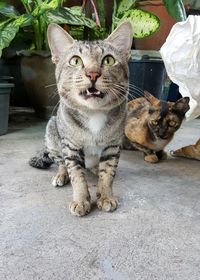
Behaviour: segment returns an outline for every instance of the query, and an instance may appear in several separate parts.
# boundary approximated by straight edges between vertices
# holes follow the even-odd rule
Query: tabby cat
[[[161,159],[166,159],[167,155],[164,149],[167,144],[171,141],[175,133],[179,128],[184,118],[185,114],[189,109],[189,97],[185,97],[180,99],[176,102],[171,102],[163,101],[159,100],[153,96],[149,93],[145,91],[144,96],[133,100],[129,102],[128,107],[128,114],[126,123],[125,128],[125,133],[123,147],[126,149],[130,149],[134,148],[143,152],[145,161],[152,163],[156,163]]]
[[[84,42],[75,40],[66,32],[62,28],[55,24],[51,24],[48,28],[48,40],[52,55],[52,60],[56,65],[56,77],[58,92],[60,97],[60,101],[57,116],[51,118],[47,125],[45,139],[45,144],[46,148],[42,154],[31,159],[29,165],[39,168],[48,168],[54,161],[58,166],[58,173],[53,177],[52,184],[55,186],[62,186],[70,180],[73,188],[73,200],[69,206],[70,211],[73,215],[82,216],[90,212],[91,207],[90,194],[88,190],[88,184],[85,177],[85,168],[96,168],[99,176],[97,190],[97,204],[98,208],[107,211],[114,211],[117,207],[117,201],[112,192],[112,186],[120,154],[120,144],[125,123],[127,107],[128,69],[128,63],[132,40],[132,28],[130,23],[124,21],[105,41]]]

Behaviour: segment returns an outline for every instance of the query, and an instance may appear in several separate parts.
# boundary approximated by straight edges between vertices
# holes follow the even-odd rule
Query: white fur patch
[[[167,144],[167,140],[163,139],[158,139],[158,137],[154,143],[155,147],[156,145],[156,150],[158,151],[163,149],[166,145]]]
[[[85,147],[84,150],[85,158],[85,162],[86,168],[90,168],[94,167],[98,165],[100,156],[103,148],[95,146],[87,146],[89,147]]]
[[[107,118],[108,117],[104,114],[102,113],[98,113],[93,115],[89,118],[88,125],[88,126],[90,130],[93,134],[98,134],[100,131],[105,125]]]

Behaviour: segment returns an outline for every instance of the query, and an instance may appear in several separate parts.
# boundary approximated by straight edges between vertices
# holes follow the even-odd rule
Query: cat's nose
[[[88,72],[86,72],[86,76],[89,77],[92,82],[96,82],[97,78],[101,76],[101,75],[100,71],[96,72],[92,71]]]

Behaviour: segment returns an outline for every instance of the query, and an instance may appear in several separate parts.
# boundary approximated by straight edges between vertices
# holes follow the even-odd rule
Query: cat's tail
[[[42,150],[38,153],[39,154],[33,157],[29,160],[29,165],[35,168],[42,169],[47,169],[54,163],[52,159],[49,156],[49,152],[45,149]]]

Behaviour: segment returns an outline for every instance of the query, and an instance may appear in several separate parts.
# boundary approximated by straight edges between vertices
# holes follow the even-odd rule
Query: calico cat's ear
[[[129,56],[133,38],[133,32],[131,23],[127,21],[125,21],[116,28],[109,36],[105,41],[110,43],[111,44],[117,49],[127,54],[128,58]]]
[[[74,43],[74,39],[62,28],[59,25],[55,24],[51,24],[48,26],[47,33],[48,41],[52,56],[52,62],[56,64],[59,60],[59,58],[65,47],[73,44]]]
[[[148,100],[150,104],[156,106],[154,105],[158,105],[160,101],[155,97],[147,91],[144,91],[144,96],[147,100],[147,102]]]
[[[190,99],[189,97],[184,97],[182,98],[177,101],[176,102],[174,106],[175,109],[184,114],[190,109],[189,103]]]

